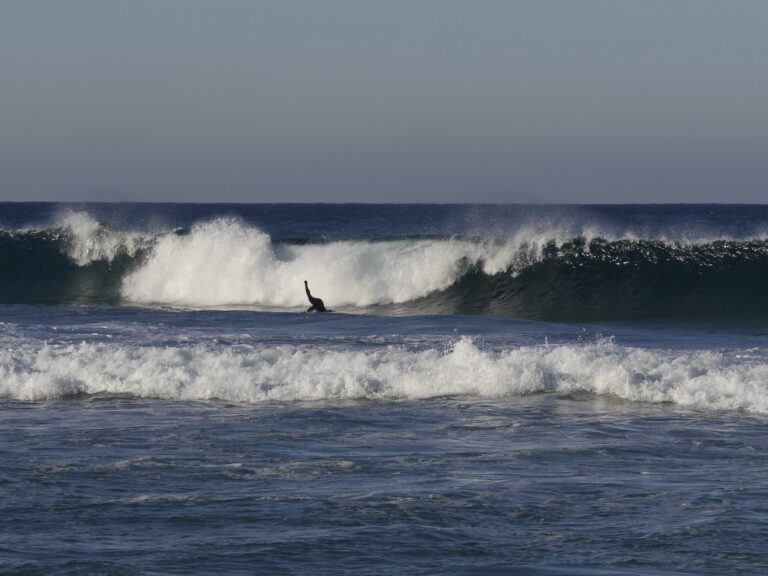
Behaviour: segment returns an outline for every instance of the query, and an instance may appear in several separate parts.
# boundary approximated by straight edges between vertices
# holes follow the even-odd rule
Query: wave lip
[[[53,229],[62,231],[65,241],[64,250],[71,260],[80,267],[84,267],[94,262],[103,261],[111,263],[121,256],[135,257],[140,251],[149,248],[155,239],[155,234],[129,230],[116,229],[104,225],[83,212],[68,212],[61,215],[54,225]]]
[[[590,344],[547,346],[526,346],[487,352],[470,339],[463,338],[445,348],[413,352],[396,346],[372,351],[317,350],[291,346],[264,348],[245,346],[223,348],[203,345],[163,348],[84,343],[58,346],[29,346],[0,351],[0,398],[22,401],[42,401],[84,394],[110,394],[180,400],[221,400],[244,403],[364,399],[413,400],[452,396],[507,397],[546,392],[564,393],[583,392],[612,396],[633,402],[672,403],[686,407],[711,410],[734,410],[768,415],[768,364],[764,357],[706,351],[685,353],[622,347],[608,339]]]

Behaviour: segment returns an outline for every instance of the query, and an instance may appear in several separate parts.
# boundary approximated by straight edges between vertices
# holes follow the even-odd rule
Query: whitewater
[[[540,393],[586,392],[640,402],[668,402],[702,409],[747,411],[768,415],[768,359],[754,350],[730,355],[711,351],[677,355],[662,351],[620,348],[610,341],[578,346],[517,347],[501,352],[484,352],[469,339],[462,339],[441,349],[414,352],[392,346],[376,351],[317,351],[314,346],[255,347],[250,345],[163,347],[131,347],[89,343],[19,347],[0,351],[0,398],[27,401],[52,400],[87,394],[95,394],[181,400],[222,400],[241,403],[288,401],[329,401],[374,399],[409,400],[456,396],[501,397]]]
[[[0,574],[132,574],[154,573],[377,574],[764,574],[768,567],[764,549],[768,415],[768,211],[765,206],[568,206],[91,204],[0,204]],[[304,280],[334,313],[308,314]]]

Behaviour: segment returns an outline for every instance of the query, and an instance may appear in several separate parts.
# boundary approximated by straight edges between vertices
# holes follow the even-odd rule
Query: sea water
[[[0,572],[10,574],[765,574],[768,566],[768,206],[469,206],[90,204],[0,204]],[[303,280],[334,314],[307,313]]]

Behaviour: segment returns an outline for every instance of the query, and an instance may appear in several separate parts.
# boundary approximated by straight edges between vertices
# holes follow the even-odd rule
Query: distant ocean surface
[[[98,204],[0,203],[0,574],[309,574],[584,575],[767,574],[768,557],[768,205],[607,205],[603,206]],[[333,313],[309,313],[303,280]]]

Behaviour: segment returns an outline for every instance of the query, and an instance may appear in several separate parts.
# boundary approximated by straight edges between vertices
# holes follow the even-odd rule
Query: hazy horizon
[[[754,0],[727,3],[708,0],[651,1],[640,3],[549,0],[459,2],[430,0],[373,4],[347,0],[279,2],[172,0],[123,3],[77,0],[65,3],[9,0],[3,4],[0,25],[0,124],[0,201],[269,203],[498,203],[545,204],[762,203],[768,190],[768,63],[768,4]]]

